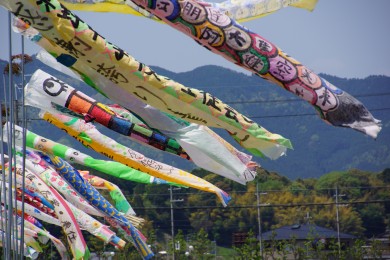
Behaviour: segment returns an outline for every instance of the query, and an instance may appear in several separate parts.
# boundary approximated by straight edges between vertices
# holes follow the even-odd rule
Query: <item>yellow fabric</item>
[[[98,77],[103,77],[113,83],[110,92],[124,93],[120,96],[132,95],[144,102],[167,113],[191,122],[224,129],[228,131],[239,144],[252,152],[253,150],[272,149],[282,146],[292,148],[291,141],[279,135],[272,133],[267,130],[210,94],[200,90],[188,87],[156,73],[149,67],[141,63],[118,47],[112,44],[75,16],[57,6],[57,1],[53,0],[49,2],[57,8],[45,13],[39,10],[47,7],[42,6],[36,7],[34,1],[23,1],[24,7],[39,13],[46,20],[40,20],[38,25],[33,20],[31,25],[40,31],[45,38],[58,45],[64,50],[57,55],[72,56],[72,64],[80,62],[85,65],[81,68],[85,74],[88,67],[95,72],[89,80],[94,81],[99,85],[96,81]],[[65,16],[57,14],[62,12],[66,12]]]
[[[54,115],[45,111],[44,113],[40,115],[43,119],[63,130],[84,145],[116,161],[133,168],[159,178],[186,186],[205,191],[215,193],[221,200],[223,203],[222,193],[225,193],[217,187],[199,177],[185,171],[166,165],[145,157],[142,155],[116,142],[112,139],[102,134],[90,124],[86,123],[81,120],[61,115]],[[80,133],[87,135],[92,142],[87,142],[82,138],[80,138]]]
[[[244,22],[260,18],[275,12],[284,7],[291,6],[304,9],[309,11],[313,11],[318,1],[319,0],[264,0],[260,1],[242,0],[230,0],[219,3],[209,3],[218,8],[223,12],[224,12],[232,18],[239,22]],[[148,15],[144,15],[130,6],[131,1],[128,6],[124,1],[120,1],[109,0],[93,3],[89,2],[75,3],[69,0],[60,0],[61,3],[69,9],[72,10],[94,12],[112,12],[125,14],[129,14],[137,16],[146,16],[156,21],[162,22],[162,21],[143,9],[141,10]],[[237,17],[230,12],[234,9],[244,17]]]

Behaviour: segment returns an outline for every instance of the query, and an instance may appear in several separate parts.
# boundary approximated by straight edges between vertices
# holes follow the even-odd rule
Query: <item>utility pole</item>
[[[184,199],[173,200],[173,188],[171,184],[169,191],[170,189],[170,199],[171,217],[171,226],[172,242],[173,256],[173,260],[175,260],[175,241],[174,224],[174,218],[173,203],[176,202],[182,202],[183,200]],[[175,190],[179,190],[182,188],[175,188]]]
[[[257,179],[256,188],[257,204],[258,222],[259,241],[259,247],[261,258],[263,258],[263,254],[262,239],[261,218],[261,213],[260,206],[261,208],[260,199],[260,195],[265,195],[268,193],[259,193],[258,181]],[[263,205],[268,205],[269,203],[265,204]]]
[[[336,218],[337,230],[338,246],[339,256],[341,256],[341,250],[340,233],[339,216],[339,202],[338,198],[346,195],[344,194],[338,194],[338,188],[336,184],[335,191],[336,209]]]

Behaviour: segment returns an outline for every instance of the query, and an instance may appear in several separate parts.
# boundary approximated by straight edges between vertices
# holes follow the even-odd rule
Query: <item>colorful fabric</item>
[[[22,245],[20,238],[16,238],[12,235],[10,236],[12,241],[16,241],[13,243],[11,243],[11,250],[15,251],[16,249],[20,250],[19,249],[23,248],[23,255],[28,258],[35,259],[37,258],[39,254],[36,250],[31,247],[27,246],[26,243],[22,243],[24,244]],[[1,231],[0,232],[0,246],[3,247],[2,240],[2,239],[6,237],[7,234],[5,232]]]
[[[21,17],[33,27],[39,30],[43,36],[55,43],[66,51],[57,58],[70,67],[79,60],[107,79],[113,82],[115,87],[111,92],[118,92],[124,97],[134,95],[140,100],[172,115],[196,123],[226,129],[240,145],[252,151],[279,145],[291,148],[291,142],[279,135],[271,133],[237,111],[210,94],[196,89],[186,87],[172,80],[157,74],[147,66],[137,61],[127,53],[118,47],[110,43],[93,30],[85,23],[55,0],[51,0],[43,2],[35,2],[26,0],[16,3],[0,0],[2,5],[12,11],[16,16]],[[28,16],[29,13],[37,13],[42,19],[38,21]],[[94,78],[88,78],[93,82]],[[84,69],[79,72],[84,73]]]
[[[113,161],[99,160],[92,157],[77,150],[38,135],[26,129],[26,146],[35,149],[58,156],[68,161],[83,165],[118,178],[148,184],[163,184],[176,185],[175,183],[169,182],[149,175],[140,171],[131,168],[121,163]],[[21,146],[22,144],[22,135],[17,133],[22,133],[23,129],[20,126],[14,125],[15,133],[15,140],[16,145]],[[6,129],[4,126],[4,133],[6,133]],[[80,198],[80,200],[85,201],[84,199]],[[70,196],[74,196],[71,193]],[[94,215],[94,213],[88,213]],[[62,187],[63,180],[61,184]],[[68,194],[70,191],[65,194]]]
[[[226,206],[230,198],[225,192],[208,182],[200,178],[189,173],[146,157],[143,155],[120,144],[114,140],[100,133],[92,124],[83,122],[85,121],[64,115],[54,115],[43,111],[38,115],[45,120],[63,130],[87,147],[91,148],[98,152],[126,165],[162,179],[180,184],[200,190],[215,193],[224,205]]]
[[[121,243],[119,244],[113,243],[120,248],[124,246],[124,242],[117,239],[117,238],[114,232],[110,230],[104,225],[84,212],[84,207],[82,211],[80,210],[67,201],[63,200],[69,208],[67,209],[72,212],[77,223],[80,225],[81,229],[85,230],[99,238],[103,241],[108,243],[114,240]],[[44,162],[39,161],[40,157],[36,155],[33,155],[33,152],[26,150],[26,155],[27,159],[26,162],[26,167],[36,175],[38,179],[33,179],[33,181],[38,182],[37,186],[41,188],[46,187],[52,191],[54,189],[46,185],[38,176],[43,175],[42,173],[47,170],[44,168],[49,169]],[[43,191],[46,196],[50,196],[50,194],[47,194],[47,191]],[[30,165],[33,161],[34,165]],[[32,177],[30,174],[30,180]],[[57,193],[58,197],[60,195]]]
[[[220,3],[208,3],[212,6],[218,9],[223,13],[224,13],[231,18],[239,22],[243,22],[263,17],[267,15],[275,12],[281,9],[290,6],[305,9],[309,11],[315,10],[314,9],[318,0],[228,0]]]
[[[221,55],[228,60],[254,73],[279,85],[313,105],[323,120],[335,126],[348,127],[364,133],[375,138],[381,129],[379,120],[375,119],[362,103],[350,95],[319,76],[311,70],[285,53],[271,42],[237,23],[241,19],[252,19],[245,16],[250,10],[259,10],[261,14],[267,14],[269,10],[273,11],[273,7],[281,7],[290,4],[310,10],[314,8],[316,1],[295,3],[286,1],[261,1],[257,3],[249,2],[248,9],[238,5],[236,1],[213,4],[195,0],[182,1],[172,0],[166,1],[163,6],[156,0],[151,1],[131,0],[137,5],[155,15],[171,26],[193,38],[213,52]],[[241,1],[245,6],[246,1]]]
[[[36,239],[37,237],[37,233],[32,230],[28,229],[29,228],[24,228],[24,241],[26,244],[26,245],[31,247],[35,250],[40,253],[43,251],[39,243]],[[18,238],[19,240],[21,237],[21,222],[16,223],[14,222],[13,230],[17,232]],[[5,227],[7,223],[6,224],[6,219],[3,219],[1,216],[0,219],[1,227]],[[1,231],[6,231],[5,228],[3,229],[0,228]]]
[[[53,210],[54,210],[54,206],[43,196],[37,192],[31,190],[27,188],[25,188],[24,191],[24,193],[28,194],[29,196],[33,197],[33,199],[38,201],[39,202],[43,204],[47,207]]]
[[[49,208],[45,205],[37,200],[33,197],[26,193],[22,194],[22,192],[19,188],[15,190],[16,194],[16,199],[21,202],[23,201],[23,197],[24,199],[24,203],[27,203],[45,213],[55,218],[57,218],[57,216],[55,213],[55,211]]]
[[[42,158],[54,167],[58,173],[59,173],[86,199],[93,205],[101,211],[105,213],[105,215],[115,220],[121,227],[125,227],[130,232],[134,242],[134,245],[144,259],[150,259],[154,254],[150,250],[146,243],[139,236],[137,231],[132,224],[111,205],[101,194],[86,181],[82,178],[80,174],[70,165],[67,162],[56,156],[39,152]]]
[[[318,0],[228,0],[220,3],[213,3],[209,2],[207,3],[219,9],[231,18],[241,22],[259,18],[276,11],[284,7],[291,6],[306,9],[312,12]],[[113,12],[130,14],[135,15],[142,15],[160,22],[161,20],[143,8],[128,0],[101,0],[103,1],[87,0],[82,1],[74,0],[60,0],[64,5],[71,10],[102,12]]]
[[[155,15],[171,26],[192,38],[213,52],[261,77],[279,85],[313,105],[323,120],[335,126],[347,127],[357,130],[375,138],[381,129],[379,120],[375,119],[362,103],[350,95],[319,76],[311,70],[285,53],[279,48],[269,41],[239,24],[219,9],[201,1],[191,0],[180,1],[174,0],[165,1],[163,6],[156,0],[147,1],[137,0],[132,1]]]
[[[35,183],[43,196],[53,202],[54,209],[57,216],[60,221],[60,225],[65,233],[68,241],[71,248],[72,254],[75,259],[79,259],[88,258],[89,254],[89,251],[75,216],[74,215],[68,204],[58,192],[52,187],[48,185],[39,177],[43,171],[51,171],[38,157],[32,156],[30,151],[26,150],[26,160],[24,160],[26,169],[25,177]],[[16,156],[20,164],[24,159],[18,156]]]
[[[123,249],[126,243],[126,242],[116,236],[116,234],[105,225],[100,222],[76,207],[69,203],[68,204],[82,229],[87,231],[93,235],[100,239],[106,243],[110,243],[119,249]]]
[[[248,167],[251,157],[244,153],[238,151],[217,134],[204,126],[182,122],[177,119],[173,120],[160,112],[159,114],[155,109],[148,108],[142,109],[144,105],[138,109],[137,113],[141,113],[145,114],[144,109],[148,110],[146,114],[148,122],[156,122],[164,128],[169,135],[177,137],[179,142],[185,149],[192,159],[195,164],[202,168],[243,184],[254,179],[256,172]],[[43,85],[46,80],[53,77],[39,70],[34,73],[26,87],[26,103],[32,106],[38,107],[45,110],[51,111],[51,101],[62,106],[71,103],[68,101],[64,101],[63,95],[67,96],[66,93],[74,93],[74,91],[69,85],[65,84],[62,93],[55,97],[47,93],[48,91]],[[264,149],[263,152],[270,158],[275,159],[284,153],[285,149]],[[123,109],[115,108],[120,114],[132,119],[135,117]],[[134,106],[140,101],[134,99],[127,102]]]
[[[189,156],[175,140],[157,132],[149,129],[141,125],[135,124],[122,117],[119,116],[108,107],[83,93],[74,89],[72,86],[41,70],[37,70],[29,82],[26,87],[27,91],[33,96],[35,91],[38,92],[41,97],[58,105],[66,108],[85,118],[86,122],[95,121],[112,130],[128,137],[134,141],[174,154],[186,159],[190,160]]]
[[[110,91],[111,87],[113,83],[86,66],[84,66],[79,62],[77,62],[71,67],[75,73],[80,71],[80,69],[87,70],[90,77],[92,74],[95,81],[98,79],[99,84],[105,91],[110,98],[122,104],[136,113],[151,128],[156,129],[177,140],[180,144],[189,154],[195,164],[202,168],[243,184],[254,179],[256,172],[247,164],[252,164],[251,160],[252,156],[239,151],[206,126],[190,123],[178,118],[173,117],[151,106],[144,103],[132,96],[124,96],[120,93]],[[26,36],[54,55],[62,52],[53,42],[49,42],[44,38],[34,29],[30,27],[27,30],[24,23],[20,20],[16,18],[14,25],[15,31],[21,32]],[[285,153],[286,147],[274,144],[266,146],[264,143],[260,151],[256,149],[252,149],[252,153],[260,156],[264,155],[271,159],[276,159]],[[74,73],[60,63],[44,51],[40,51],[37,56],[42,62],[70,76],[75,78]],[[28,102],[33,106],[48,107],[42,103],[42,99],[36,99],[35,103]],[[96,88],[86,77],[82,75],[86,83]],[[129,115],[122,110],[115,110],[123,116]],[[129,118],[134,120],[134,116],[130,115]],[[28,95],[25,100],[29,100]]]
[[[61,222],[58,219],[51,216],[38,209],[30,204],[26,203],[22,204],[22,202],[18,200],[13,200],[12,203],[13,208],[16,208],[19,212],[22,208],[22,205],[24,205],[24,209],[25,213],[35,218],[46,222],[54,225],[61,226]],[[7,201],[4,201],[4,198],[1,198],[1,202],[5,205],[6,205]],[[37,224],[39,227],[43,227],[41,223]],[[13,192],[15,192],[14,189]]]
[[[165,114],[150,106],[147,106],[135,98],[127,98],[125,101],[127,107],[131,106],[133,110],[136,110],[138,115],[141,114],[148,123],[166,134],[175,138],[185,149],[192,159],[195,164],[202,168],[243,184],[254,179],[256,172],[248,166],[252,157],[244,153],[239,151],[207,127],[195,124],[191,124],[177,118],[173,118]],[[35,82],[35,76],[33,76],[28,85],[26,95],[26,100],[27,104],[46,110],[51,106],[49,99],[33,91],[35,85],[30,82]],[[262,153],[271,159],[276,159],[284,153],[286,149],[284,147],[276,145],[272,145],[267,148],[263,145]],[[134,120],[134,116],[124,109],[114,108],[113,106],[112,110],[116,110],[120,115]],[[58,63],[45,58],[42,62],[49,64],[53,67],[58,67]],[[109,81],[103,86],[109,86]]]
[[[67,254],[67,250],[66,248],[61,241],[53,236],[48,232],[38,227],[26,220],[24,220],[25,229],[26,228],[28,228],[34,231],[39,235],[37,236],[44,236],[51,240],[59,253],[61,257],[61,259],[65,260],[69,259]],[[15,217],[19,217],[19,218],[21,217],[17,216]]]
[[[87,181],[94,187],[97,189],[106,189],[109,191],[111,198],[115,203],[115,208],[122,213],[126,215],[136,215],[136,213],[135,212],[118,186],[100,177],[92,175],[90,175],[88,171],[79,171],[79,172],[83,178]]]

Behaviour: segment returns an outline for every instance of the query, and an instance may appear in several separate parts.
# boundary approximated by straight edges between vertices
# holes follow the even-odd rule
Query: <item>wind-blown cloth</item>
[[[26,192],[23,193],[22,190],[17,188],[16,190],[15,188],[16,195],[16,199],[22,202],[24,197],[24,203],[25,203],[29,204],[43,212],[55,218],[58,218],[54,210],[48,207],[44,204],[39,201],[35,198],[31,196]]]
[[[51,240],[58,251],[61,257],[61,259],[65,260],[69,259],[67,254],[67,250],[66,248],[60,240],[50,234],[49,232],[38,227],[27,220],[19,216],[14,213],[13,218],[15,222],[16,223],[21,224],[23,220],[25,230],[27,229],[32,231],[36,233],[38,236],[38,240],[42,243],[46,245],[49,239]],[[3,207],[5,206],[0,206],[0,209],[1,215],[7,210]]]
[[[217,4],[194,0],[187,0],[183,1],[173,0],[164,1],[156,0],[147,1],[143,0],[121,1],[117,4],[129,4],[131,8],[135,4],[149,12],[171,26],[189,36],[208,49],[215,53],[263,78],[267,79],[279,85],[313,105],[323,120],[335,126],[348,127],[364,133],[375,138],[381,129],[379,120],[375,119],[362,103],[350,95],[319,76],[299,62],[285,53],[271,42],[237,23],[275,11],[284,6],[291,5],[311,10],[315,7],[317,1],[260,1],[256,3],[252,1],[228,1]],[[89,9],[83,4],[79,4],[85,10]],[[78,4],[72,4],[71,8],[77,8]],[[94,5],[89,5],[92,10]]]
[[[83,179],[79,173],[69,164],[65,161],[59,157],[39,152],[40,156],[47,162],[55,168],[57,172],[61,174],[79,193],[93,205],[101,211],[105,213],[106,216],[111,218],[117,222],[120,226],[130,234],[133,240],[133,244],[144,259],[150,259],[154,255],[145,242],[140,236],[138,230],[119,212],[93,187],[89,183]]]
[[[313,10],[318,0],[228,0],[220,3],[213,3],[209,2],[207,3],[219,9],[233,19],[242,22],[262,17],[279,10],[284,7],[291,6],[305,9],[311,11]],[[129,0],[101,0],[97,1],[93,0],[86,0],[82,1],[76,0],[60,0],[66,7],[72,10],[102,12],[113,12],[130,14],[135,15],[141,15],[161,22],[161,19],[155,16],[143,8],[138,6]]]
[[[23,203],[19,200],[13,200],[11,206],[16,210],[17,208],[18,214],[21,210],[23,204],[25,213],[35,218],[46,222],[54,225],[61,226],[61,221],[58,219],[40,210],[34,206],[28,203]],[[1,204],[2,202],[5,206],[7,202],[7,200],[6,202],[3,196],[1,199]],[[7,190],[8,188],[8,183],[5,183],[6,187]],[[14,193],[15,191],[12,187],[12,192]],[[0,183],[2,184],[1,180]]]
[[[182,119],[173,117],[153,107],[142,102],[133,96],[122,95],[122,92],[115,92],[111,91],[113,83],[78,61],[69,68],[61,64],[60,53],[64,52],[52,42],[51,43],[32,27],[26,28],[26,24],[17,18],[14,21],[14,30],[21,33],[28,38],[58,58],[59,62],[46,52],[42,50],[38,53],[37,58],[49,66],[74,78],[79,78],[75,73],[79,73],[86,83],[100,92],[106,92],[107,96],[136,113],[137,117],[124,110],[111,104],[110,108],[122,116],[127,118],[135,123],[141,123],[137,118],[139,116],[151,129],[156,129],[171,137],[176,139],[180,144],[190,155],[194,163],[202,168],[230,179],[242,184],[253,180],[256,174],[255,169],[259,165],[253,165],[252,156],[239,151],[210,129],[205,126],[187,122]],[[250,148],[251,152],[259,156],[265,156],[271,159],[276,159],[285,154],[286,147],[279,145],[268,143],[268,145],[263,144],[261,149]],[[43,104],[44,99],[29,98],[29,94],[26,94],[26,100],[33,106],[41,107],[41,109],[47,110],[47,105]],[[97,88],[90,78],[99,83],[99,88],[103,89],[103,91]],[[88,76],[79,72],[83,70]]]
[[[126,120],[113,115],[117,111],[128,118],[135,117],[127,114],[125,109],[107,107],[91,98],[55,77],[40,70],[36,70],[25,88],[25,94],[26,104],[40,108],[53,113],[53,102],[56,109],[64,114],[65,110],[61,108],[67,108],[81,116],[85,116],[98,122],[121,134],[127,136],[133,124]],[[198,166],[215,173],[243,184],[254,179],[256,173],[248,168],[247,164],[250,162],[251,156],[239,152],[233,148],[223,139],[206,127],[201,131],[192,128],[186,135],[187,142],[183,142],[186,147],[186,151]],[[202,146],[198,145],[200,141],[192,142],[197,138],[204,139]],[[134,134],[136,139],[143,139],[143,135]],[[116,123],[112,118],[118,118],[120,123]],[[197,133],[194,137],[190,138],[193,133]],[[98,104],[100,108],[95,109]],[[179,142],[183,140],[182,137]]]
[[[216,194],[224,206],[226,206],[230,199],[227,193],[210,183],[196,176],[184,171],[146,157],[143,155],[127,147],[120,144],[114,140],[100,133],[94,126],[79,119],[59,114],[54,115],[47,112],[41,111],[39,116],[45,120],[61,129],[65,130],[65,132],[73,137],[84,145],[104,155],[108,156],[112,159],[128,166],[139,170],[159,178],[186,186]]]
[[[40,188],[41,193],[55,202],[65,203],[64,207],[68,206],[70,210],[81,229],[85,230],[97,237],[106,243],[110,243],[120,248],[124,248],[125,242],[117,237],[115,233],[106,226],[84,212],[85,207],[81,205],[82,211],[61,197],[61,195],[51,186],[54,182],[51,177],[49,181],[43,181],[40,177],[48,174],[53,177],[53,170],[48,167],[45,161],[43,161],[38,155],[31,151],[25,150],[26,157],[25,164],[27,173],[26,178],[32,180],[36,187]],[[66,228],[69,224],[69,220],[65,222],[63,221],[60,223],[66,223]],[[60,213],[65,211],[62,209],[56,210]],[[19,153],[23,151],[21,148],[17,148]],[[61,198],[53,198],[54,195]],[[23,159],[18,157],[19,162]],[[19,166],[19,172],[21,172],[21,168]]]
[[[13,237],[15,236],[11,234],[11,240],[15,242],[11,243],[11,247],[10,250],[14,250],[23,248],[23,255],[28,258],[35,259],[37,258],[39,254],[36,250],[31,247],[27,246],[26,243],[23,243],[22,245],[20,238],[16,237]],[[3,239],[7,236],[6,232],[0,230],[0,247],[3,247]]]
[[[240,145],[248,149],[261,149],[261,147],[280,146],[291,148],[291,142],[279,135],[270,132],[210,94],[193,88],[189,88],[166,77],[159,75],[146,65],[139,62],[124,51],[106,40],[84,22],[55,0],[42,1],[24,0],[17,3],[1,0],[0,4],[41,32],[44,37],[60,45],[62,49],[71,53],[70,55],[63,53],[64,63],[71,67],[78,60],[82,61],[87,67],[91,68],[112,82],[115,88],[110,90],[119,92],[125,96],[133,95],[140,100],[174,116],[196,123],[227,130]],[[40,19],[28,17],[32,13]]]
[[[121,163],[113,161],[103,160],[96,159],[79,151],[41,136],[34,133],[29,130],[25,129],[26,133],[26,146],[30,148],[38,150],[58,156],[68,161],[69,161],[92,168],[106,174],[122,179],[147,184],[166,184],[175,185],[175,183],[169,182],[155,177],[129,167]],[[23,128],[15,124],[15,141],[16,145],[21,146],[22,144],[22,135],[17,133],[22,133]],[[5,127],[3,131],[6,131]]]
[[[87,121],[94,121],[118,133],[128,137],[132,140],[151,147],[174,154],[186,159],[190,160],[189,156],[177,142],[177,141],[169,137],[147,128],[143,125],[135,124],[128,120],[118,115],[107,106],[86,95],[82,92],[77,90],[68,84],[49,74],[43,71],[38,69],[33,75],[26,87],[26,89],[30,96],[35,97],[35,102],[39,103],[41,98],[68,109],[82,117]]]
[[[169,0],[162,2],[158,0],[131,0],[136,4],[152,13],[174,28],[192,38],[211,51],[240,66],[245,69],[282,87],[311,104],[317,111],[323,120],[335,126],[348,127],[364,133],[375,138],[381,129],[380,121],[374,118],[361,102],[350,95],[319,76],[301,63],[288,55],[275,45],[258,34],[239,24],[219,9],[205,2],[194,0]]]
[[[97,189],[104,189],[109,191],[111,199],[115,202],[115,208],[126,216],[127,215],[136,215],[136,213],[135,212],[118,186],[113,183],[98,176],[93,175],[89,174],[89,171],[80,171],[79,169],[79,172],[83,178],[87,181],[94,187]]]
[[[51,240],[59,253],[61,257],[61,259],[66,260],[68,259],[67,250],[66,248],[60,240],[49,233],[49,232],[38,227],[28,221],[24,219],[23,218],[25,227],[26,227],[38,233],[38,236],[44,236]],[[21,217],[17,216],[15,217],[19,217],[19,218]]]
[[[35,250],[40,253],[43,252],[42,248],[38,242],[37,239],[37,233],[32,230],[29,229],[24,227],[23,229],[24,231],[24,242],[27,246],[31,247]],[[21,238],[21,234],[22,226],[21,227],[22,222],[13,218],[14,223],[13,230],[16,231],[12,234],[17,234],[19,239]],[[4,218],[0,217],[0,230],[6,232],[7,230],[6,231],[7,218]],[[16,233],[17,230],[18,233]],[[17,221],[19,222],[14,222]]]
[[[108,227],[92,217],[83,211],[79,209],[69,202],[63,199],[62,200],[54,198],[53,197],[61,196],[54,188],[48,185],[42,180],[38,177],[44,175],[44,171],[49,172],[44,162],[39,162],[36,160],[41,160],[40,156],[34,155],[30,150],[25,150],[26,154],[26,158],[25,162],[26,166],[26,178],[31,179],[35,185],[35,186],[39,188],[43,194],[55,203],[65,203],[64,207],[68,206],[70,210],[74,217],[74,219],[70,219],[77,221],[77,223],[82,230],[85,230],[100,239],[106,243],[110,243],[119,248],[123,248],[125,246],[125,242],[116,236],[115,232],[111,231]],[[68,221],[61,221],[65,228],[69,228],[68,227],[71,223],[69,219]],[[19,166],[15,169],[20,171],[23,169]],[[66,211],[60,209],[59,214]],[[22,158],[18,158],[19,162]],[[79,207],[84,209],[86,207]],[[68,211],[67,214],[71,214]]]
[[[53,202],[54,210],[59,221],[61,227],[65,234],[71,248],[72,255],[76,259],[81,259],[89,257],[89,251],[77,221],[73,213],[68,204],[58,192],[52,187],[48,185],[39,177],[41,175],[36,171],[45,171],[50,170],[43,164],[39,161],[31,162],[30,159],[26,158],[25,163],[26,168],[25,169],[26,173],[24,177],[32,181],[39,190],[41,194],[45,195],[47,199]],[[19,165],[23,162],[23,158],[17,155],[15,155],[19,164]],[[22,172],[21,166],[19,166],[17,172]],[[30,153],[26,149],[26,154]]]

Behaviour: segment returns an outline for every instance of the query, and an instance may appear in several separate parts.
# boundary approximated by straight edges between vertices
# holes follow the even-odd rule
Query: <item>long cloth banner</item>
[[[133,244],[144,259],[150,259],[154,255],[143,239],[141,238],[138,230],[118,211],[93,187],[86,181],[82,178],[78,171],[74,169],[71,165],[59,157],[48,154],[44,154],[39,152],[43,159],[55,168],[57,172],[61,174],[78,192],[80,194],[93,205],[101,211],[105,213],[106,217],[110,218],[117,222],[123,230],[130,234],[133,240]]]
[[[135,4],[145,9],[172,27],[192,38],[211,51],[263,78],[275,83],[308,102],[316,109],[323,120],[333,125],[351,128],[375,138],[381,129],[379,120],[375,119],[362,103],[350,95],[319,76],[301,63],[285,53],[278,47],[266,39],[237,23],[237,17],[231,16],[225,11],[223,6],[214,5],[203,1],[191,0],[180,1],[174,0],[166,0],[163,4],[158,0],[145,1],[141,0],[131,0],[124,3],[132,2],[131,6]]]
[[[167,184],[174,185],[174,183],[165,181],[129,167],[121,163],[113,161],[103,160],[96,159],[80,151],[38,135],[26,129],[26,146],[30,148],[53,154],[62,158],[80,165],[83,165],[99,171],[106,174],[122,179],[147,184]],[[15,124],[15,144],[21,146],[22,142],[22,134],[23,128]]]
[[[61,198],[57,191],[52,187],[54,182],[51,177],[49,182],[46,178],[39,178],[48,175],[54,177],[53,170],[48,167],[45,162],[42,162],[40,157],[32,151],[25,150],[26,158],[25,162],[27,174],[26,178],[31,179],[37,188],[38,186],[42,193],[49,198],[56,197],[60,197],[60,199],[51,199],[51,200],[62,203],[70,209],[67,215],[73,214],[74,218],[77,222],[81,229],[85,230],[97,237],[106,243],[110,243],[122,249],[125,245],[125,242],[116,236],[117,235],[105,225],[95,219],[85,212],[85,205],[81,206],[82,210],[81,210],[71,203]],[[71,223],[68,219],[67,221],[61,221],[67,229]],[[19,172],[23,171],[20,167],[15,169]],[[19,152],[23,152],[22,148],[17,148]],[[21,162],[22,158],[17,156],[19,162]],[[60,214],[65,211],[61,209]],[[73,197],[76,196],[73,192]]]
[[[131,130],[137,129],[134,124],[123,118],[117,116],[111,108],[97,102],[93,99],[81,92],[76,90],[71,86],[49,74],[37,69],[32,76],[25,88],[25,93],[26,104],[40,108],[48,111],[52,111],[53,103],[61,107],[57,110],[63,112],[65,107],[81,116],[87,116],[115,131],[126,136],[130,135],[137,140],[141,140],[141,144],[145,138],[148,139],[147,135]],[[198,166],[210,171],[216,173],[243,184],[248,181],[252,181],[256,173],[249,170],[243,162],[245,159],[238,157],[242,154],[232,152],[230,153],[220,149],[213,149],[212,143],[222,143],[223,139],[216,135],[211,143],[205,143],[206,147],[202,149],[210,148],[208,152],[209,158],[203,158],[203,160],[199,160],[198,149],[188,148],[187,154],[196,158],[195,162]],[[210,140],[212,133],[203,137]],[[184,152],[181,152],[181,157],[188,158]],[[233,165],[233,167],[224,167],[221,165]],[[228,147],[228,145],[220,145],[223,147]]]
[[[163,1],[165,5],[161,5],[159,0],[131,0],[136,4],[152,13],[174,28],[192,38],[212,52],[220,55],[229,61],[255,74],[280,86],[308,102],[318,111],[321,118],[332,125],[351,128],[375,138],[381,129],[379,120],[375,119],[362,103],[350,95],[319,76],[301,63],[283,52],[280,48],[261,36],[236,22],[221,10],[201,1],[193,0],[186,0],[182,1],[172,0]]]
[[[228,0],[220,3],[215,3],[209,2],[207,3],[219,9],[233,19],[242,22],[262,17],[279,10],[284,7],[291,6],[305,9],[311,11],[313,10],[318,0]],[[66,7],[72,10],[102,12],[113,12],[144,16],[161,22],[161,19],[155,16],[143,8],[140,7],[128,0],[86,0],[82,1],[76,0],[60,0]]]
[[[146,157],[143,155],[127,147],[120,144],[114,140],[100,133],[92,124],[83,122],[85,121],[64,115],[56,115],[45,112],[41,112],[40,117],[52,124],[63,130],[87,147],[88,147],[104,155],[108,156],[112,159],[128,166],[139,170],[159,178],[186,186],[216,194],[225,207],[230,199],[227,193],[203,179],[189,173],[181,170]]]
[[[205,126],[187,122],[182,119],[173,117],[168,114],[164,113],[153,107],[142,102],[133,96],[124,95],[120,92],[115,92],[111,91],[113,83],[102,76],[92,69],[78,61],[70,67],[73,71],[64,66],[43,50],[38,53],[37,58],[49,66],[74,78],[78,78],[75,74],[83,70],[90,78],[93,74],[94,81],[98,81],[99,85],[110,98],[132,110],[146,122],[149,127],[156,129],[171,137],[176,139],[180,144],[189,154],[195,164],[203,168],[236,181],[243,184],[254,179],[255,174],[254,170],[257,166],[251,160],[252,156],[239,151],[210,129]],[[28,38],[58,58],[62,57],[60,48],[43,37],[32,27],[26,28],[26,24],[16,18],[14,21],[14,30],[21,33]],[[285,154],[286,147],[280,145],[268,143],[260,148],[247,148],[254,154],[260,156],[265,156],[271,159],[276,159]],[[30,105],[38,107],[47,110],[47,105],[43,104],[44,99],[29,98],[26,94],[26,100],[29,100]],[[111,109],[132,120],[138,123],[134,116],[115,106],[110,106]],[[96,85],[83,74],[79,74],[85,82],[96,89]]]
[[[86,244],[77,221],[71,209],[68,204],[56,190],[52,187],[46,184],[39,176],[35,171],[39,169],[43,169],[39,162],[34,163],[27,159],[25,160],[26,170],[26,178],[32,180],[40,190],[40,192],[46,195],[49,200],[54,201],[55,211],[57,216],[60,221],[62,229],[66,236],[67,240],[71,246],[71,251],[74,258],[79,259],[88,258],[89,254],[89,251]],[[21,163],[23,159],[18,156],[19,163]]]
[[[263,146],[267,147],[279,145],[291,148],[290,141],[277,134],[273,134],[210,94],[193,88],[189,88],[170,79],[156,73],[146,65],[139,62],[117,46],[110,43],[80,19],[55,0],[43,1],[23,0],[17,3],[1,0],[0,4],[41,32],[43,36],[55,43],[59,44],[62,49],[72,54],[62,53],[63,63],[71,66],[78,60],[82,61],[87,66],[114,83],[111,92],[120,92],[124,97],[133,95],[142,101],[170,114],[198,124],[202,124],[227,130],[240,145],[248,149],[259,149]],[[34,19],[30,16],[34,12]],[[89,78],[92,82],[94,78]]]

